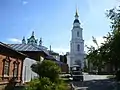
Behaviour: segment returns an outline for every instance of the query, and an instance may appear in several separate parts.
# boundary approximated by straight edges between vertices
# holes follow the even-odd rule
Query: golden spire
[[[79,17],[78,12],[77,6],[76,9],[75,17]]]

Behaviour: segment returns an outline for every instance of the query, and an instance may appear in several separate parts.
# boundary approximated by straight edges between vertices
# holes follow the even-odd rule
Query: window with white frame
[[[19,62],[14,62],[14,66],[13,73],[13,77],[17,78],[18,76],[19,64]]]
[[[5,60],[4,63],[4,75],[9,75],[9,68],[10,62]]]

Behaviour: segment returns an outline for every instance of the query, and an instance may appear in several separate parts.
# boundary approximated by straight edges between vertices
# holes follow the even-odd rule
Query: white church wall
[[[72,31],[72,39],[82,39],[82,28],[73,28]],[[79,32],[79,37],[77,36],[77,32]]]
[[[38,75],[31,70],[31,65],[37,62],[33,59],[27,58],[25,58],[23,65],[23,71],[22,75],[23,73],[22,77],[23,83],[26,82],[28,82],[32,79],[38,76]]]

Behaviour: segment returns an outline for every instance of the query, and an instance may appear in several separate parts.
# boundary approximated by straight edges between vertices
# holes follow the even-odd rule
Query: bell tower
[[[84,28],[81,28],[80,24],[81,24],[79,20],[78,10],[76,9],[75,15],[75,19],[73,23],[73,27],[71,31],[72,34],[71,34],[70,49],[70,67],[72,67],[74,65],[79,65],[82,69],[84,66],[84,42],[82,33],[83,29]]]

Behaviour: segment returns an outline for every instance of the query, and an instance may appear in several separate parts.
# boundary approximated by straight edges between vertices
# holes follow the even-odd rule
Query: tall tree
[[[102,67],[101,66],[109,64],[111,65],[111,67],[115,68],[115,72],[116,71],[120,68],[120,7],[117,9],[115,8],[108,10],[106,16],[107,14],[107,16],[111,21],[111,31],[105,36],[104,37],[105,40],[99,48],[95,50],[93,48],[89,48],[89,52],[87,56],[87,59],[91,61],[96,67],[97,65],[99,72]],[[93,42],[97,44],[95,45],[98,45],[95,38],[93,36]]]
[[[109,55],[111,59],[110,60],[110,61],[113,65],[115,67],[115,71],[119,70],[117,69],[120,68],[120,7],[116,9],[117,8],[115,8],[108,10],[107,16],[111,21],[111,29],[112,33],[111,31],[111,37],[108,39],[109,43]]]

